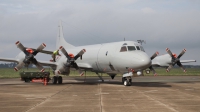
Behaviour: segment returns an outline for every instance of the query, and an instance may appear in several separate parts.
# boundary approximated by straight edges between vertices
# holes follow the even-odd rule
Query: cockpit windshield
[[[132,51],[136,50],[135,46],[126,46],[128,47],[128,51]]]
[[[126,46],[122,46],[120,52],[126,52],[127,50]]]
[[[145,52],[144,48],[143,47],[139,45],[135,46],[129,46],[126,44],[125,44],[121,47],[120,52],[134,51],[138,50],[141,51]]]

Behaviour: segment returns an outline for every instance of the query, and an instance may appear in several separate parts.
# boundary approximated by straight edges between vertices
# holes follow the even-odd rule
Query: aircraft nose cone
[[[138,53],[138,56],[135,58],[137,58],[137,62],[140,69],[145,69],[149,67],[150,65],[151,67],[151,60],[149,56],[145,53],[141,52],[143,53]]]

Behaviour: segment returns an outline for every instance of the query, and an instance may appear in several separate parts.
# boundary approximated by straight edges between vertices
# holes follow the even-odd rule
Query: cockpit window
[[[140,45],[141,50],[145,52],[144,48],[141,46]]]
[[[132,51],[136,50],[135,46],[126,46],[128,47],[128,51]]]
[[[122,46],[120,52],[126,52],[127,50],[126,46]]]
[[[140,47],[138,46],[136,46],[137,50],[140,50]]]

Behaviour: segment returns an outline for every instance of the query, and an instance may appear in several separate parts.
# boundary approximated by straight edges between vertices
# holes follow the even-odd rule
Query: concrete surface
[[[114,81],[107,77],[106,76],[104,84],[96,77],[91,77],[86,79],[86,82],[84,82],[84,77],[64,77],[64,84],[60,85],[55,85],[51,84],[44,86],[40,83],[26,83],[19,80],[21,79],[0,79],[0,112],[200,112],[200,76],[159,76],[155,77],[151,76],[147,77],[137,77],[133,79],[133,85],[126,87],[121,84],[121,77],[117,77]]]

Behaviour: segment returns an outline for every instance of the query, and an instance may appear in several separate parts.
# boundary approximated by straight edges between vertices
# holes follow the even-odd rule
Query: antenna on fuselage
[[[136,41],[142,45],[142,43],[145,43],[146,45],[146,41],[142,40],[138,40]]]

